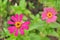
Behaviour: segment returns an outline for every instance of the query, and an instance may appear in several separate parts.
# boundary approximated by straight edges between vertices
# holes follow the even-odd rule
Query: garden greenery
[[[26,8],[27,4],[26,0],[19,0],[19,5],[15,4],[15,5],[11,5],[10,1],[7,0],[4,0],[4,1],[0,0],[0,16],[2,16],[3,22],[2,26],[3,26],[3,29],[2,32],[0,32],[1,35],[0,38],[5,38],[7,36],[8,38],[6,38],[6,40],[50,40],[49,37],[46,36],[54,36],[54,37],[57,37],[60,40],[60,23],[59,22],[60,22],[60,18],[59,18],[60,16],[59,16],[58,12],[60,8],[59,4],[60,0],[56,1],[56,0],[47,0],[45,1],[45,0],[39,0],[39,2],[43,3],[44,5],[43,11],[41,11],[35,15],[33,15],[31,11]],[[18,15],[23,14],[24,16],[23,19],[22,18],[23,22],[26,22],[27,23],[27,25],[24,25],[26,27],[24,28],[24,35],[20,35],[23,34],[22,32],[21,33],[19,32],[17,36],[16,35],[14,35],[14,33],[11,34],[10,31],[8,30],[9,26],[11,26],[11,25],[9,25],[8,20],[10,20],[12,16],[15,16],[17,13]],[[34,8],[33,3],[29,3],[29,6],[33,7]],[[28,23],[26,21],[29,21],[31,23],[28,25]],[[54,18],[52,19],[51,18],[53,16]],[[11,19],[16,20],[14,18]],[[15,22],[20,24],[19,22]],[[48,6],[48,7],[45,7],[45,6]],[[47,8],[44,10],[44,8]],[[20,28],[17,26],[17,28]],[[51,10],[50,8],[52,8]],[[49,12],[48,14],[47,12]],[[48,15],[46,16],[46,14]],[[50,18],[51,20],[49,20]],[[20,19],[21,17],[19,18]],[[43,13],[43,12],[45,12]],[[57,12],[55,13],[55,12]],[[51,15],[49,16],[49,15]],[[28,27],[30,27],[28,28]],[[13,30],[11,29],[11,30]],[[54,10],[55,10],[55,11]],[[48,16],[48,17],[47,16]],[[47,18],[46,17],[47,17]],[[48,21],[47,20],[48,20]],[[13,26],[13,25],[12,25]],[[27,25],[28,25],[28,26]],[[27,27],[27,28],[26,28]],[[26,29],[26,30],[25,29]],[[27,30],[28,29],[28,30]],[[9,36],[9,37],[8,36]]]

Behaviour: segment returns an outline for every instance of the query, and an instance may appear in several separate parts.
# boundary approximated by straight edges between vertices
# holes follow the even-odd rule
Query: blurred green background
[[[60,15],[59,17],[60,13],[60,0],[0,0],[0,40],[60,40]],[[7,24],[7,20],[9,20],[12,15],[17,14],[21,14],[21,13],[25,15],[23,19],[24,21],[29,20],[31,23],[29,27],[30,27],[28,31],[25,30],[25,34],[26,35],[22,36],[19,34],[16,38],[14,35],[9,33],[7,29],[7,27],[10,25]],[[51,7],[55,8],[55,9],[57,12],[57,16],[58,18],[56,22],[49,24],[48,24],[44,21],[41,20],[41,13],[44,11],[42,10],[46,7]]]

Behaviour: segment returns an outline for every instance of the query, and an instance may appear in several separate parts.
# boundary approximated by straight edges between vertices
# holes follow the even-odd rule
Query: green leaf
[[[43,37],[45,38],[41,38],[41,40],[51,40],[47,37]]]
[[[29,10],[25,9],[24,12],[26,14],[31,14],[31,12]]]
[[[35,16],[31,14],[28,15],[33,19],[35,18]]]
[[[3,4],[5,4],[5,6],[8,0],[4,0]]]
[[[23,20],[26,21],[27,19],[26,15],[25,17],[24,15]]]
[[[3,28],[3,29],[5,32],[6,36],[9,36],[10,34],[8,30],[6,29],[8,28]]]
[[[11,9],[16,13],[14,14],[18,13],[18,14],[22,13],[22,11],[20,7],[21,6],[11,6]]]
[[[58,33],[52,28],[48,28],[46,29],[47,35],[51,35],[57,37],[59,37]]]
[[[60,27],[60,24],[56,22],[52,23],[51,24],[50,22],[49,27],[53,28],[57,28]]]
[[[17,37],[12,34],[11,34],[9,38],[6,39],[8,40],[16,40]]]
[[[60,27],[57,28],[57,32],[58,34],[60,39]]]
[[[7,22],[8,21],[4,21],[4,25],[3,26],[7,28],[8,27]]]
[[[37,13],[36,18],[39,18],[41,16],[38,14]]]
[[[19,4],[20,8],[22,8],[23,11],[26,7],[26,3],[25,0],[20,0],[20,6]]]
[[[33,40],[41,40],[40,36],[33,33],[30,34],[30,39]]]
[[[43,23],[44,23],[42,20],[38,19],[39,20],[33,19],[35,20],[31,20],[30,28],[29,31],[32,30],[37,29],[43,27]]]

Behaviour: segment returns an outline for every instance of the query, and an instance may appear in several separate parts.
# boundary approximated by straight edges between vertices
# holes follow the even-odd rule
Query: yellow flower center
[[[16,28],[20,28],[22,23],[20,22],[15,22],[15,24]]]
[[[47,15],[48,18],[51,18],[52,17],[52,13],[50,12],[48,12]]]

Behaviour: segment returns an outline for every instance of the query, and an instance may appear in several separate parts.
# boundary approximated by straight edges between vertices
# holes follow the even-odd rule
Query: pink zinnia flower
[[[46,20],[47,23],[54,22],[56,21],[57,17],[56,15],[57,13],[54,8],[44,8],[44,11],[42,13],[42,20]]]
[[[18,36],[19,31],[21,35],[24,35],[24,29],[28,30],[29,28],[29,26],[27,26],[31,23],[29,21],[23,22],[22,18],[23,20],[23,14],[18,15],[17,13],[16,15],[12,16],[11,15],[11,20],[8,20],[8,24],[12,25],[13,26],[9,26],[8,29],[10,33],[14,33],[15,36]]]

